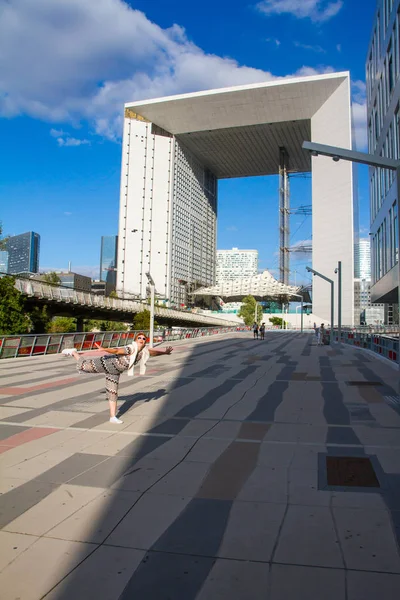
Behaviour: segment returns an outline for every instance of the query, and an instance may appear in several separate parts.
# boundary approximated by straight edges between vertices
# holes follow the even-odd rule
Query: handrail
[[[341,331],[341,342],[360,348],[368,349],[385,358],[396,363],[399,363],[399,337],[393,335],[365,332],[359,332],[355,330]],[[334,331],[334,337],[335,341],[339,341],[337,328]]]
[[[132,342],[137,332],[133,331],[115,331],[111,332],[89,332],[50,334],[30,334],[17,336],[0,336],[0,359],[36,356],[59,353],[65,348],[75,348],[79,351],[96,349],[95,344],[99,343],[104,347],[122,347]],[[244,326],[228,327],[171,328],[156,333],[154,337],[155,342],[180,340],[241,331],[249,331],[249,327]],[[150,333],[145,330],[146,336]]]

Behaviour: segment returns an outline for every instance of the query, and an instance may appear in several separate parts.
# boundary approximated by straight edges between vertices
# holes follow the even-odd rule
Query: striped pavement
[[[342,600],[398,599],[400,595],[400,410],[397,391],[398,369],[370,353],[349,347],[317,347],[312,333],[268,332],[265,341],[253,340],[249,332],[176,342],[172,356],[152,358],[145,377],[121,377],[119,411],[123,425],[109,424],[103,375],[77,374],[75,360],[60,355],[0,360],[0,587],[2,600],[82,600],[93,596],[101,600]]]

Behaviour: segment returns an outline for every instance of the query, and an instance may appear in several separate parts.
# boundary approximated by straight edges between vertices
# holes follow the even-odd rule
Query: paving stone
[[[30,535],[25,535],[17,533],[11,533],[4,530],[0,532],[0,572],[9,564],[13,562],[18,556],[38,540],[40,538]]]
[[[98,488],[108,488],[113,484],[130,468],[136,463],[127,457],[108,457],[107,459],[90,468],[76,477],[70,479],[69,483],[76,486],[90,486]]]
[[[243,501],[258,502],[283,503],[286,504],[288,499],[288,476],[287,469],[281,468],[270,468],[257,466],[253,471],[243,486],[236,499]]]
[[[400,575],[377,573],[372,573],[357,571],[347,571],[347,600],[375,600],[382,597],[385,600],[398,600],[400,588]]]
[[[88,503],[101,493],[101,490],[91,488],[77,487],[67,485],[63,485],[53,491],[39,502],[12,521],[5,527],[6,531],[41,536],[62,521]]]
[[[268,562],[271,558],[272,553],[285,512],[285,505],[247,502],[234,502],[232,507],[220,547],[218,551],[218,557],[225,558]]]
[[[260,446],[258,458],[258,465],[263,467],[288,468],[292,463],[293,458],[297,448],[297,446],[293,444],[271,443],[262,443]]]
[[[61,484],[67,482],[102,462],[109,460],[109,456],[87,454],[81,453],[76,453],[62,461],[58,464],[37,476],[37,480],[42,482],[57,483]]]
[[[57,486],[56,484],[32,480],[28,481],[6,493],[0,497],[0,528],[4,527],[18,517],[47,497]]]
[[[65,540],[95,543],[102,543],[108,535],[133,506],[140,496],[140,494],[131,492],[126,492],[119,490],[117,492],[106,490],[99,494],[96,498],[81,508],[47,532],[46,537],[52,537]],[[73,489],[80,489],[77,486]]]
[[[156,494],[186,496],[192,497],[196,495],[210,468],[210,463],[193,462],[186,460],[176,466],[171,472],[166,475],[157,483],[153,486],[151,491]]]
[[[112,489],[119,489],[127,491],[140,492],[145,492],[153,485],[157,483],[166,473],[175,467],[176,462],[172,461],[158,460],[145,458],[140,460],[137,464],[132,466],[131,470],[129,471],[112,485]]]
[[[5,424],[0,424],[0,440],[4,443],[7,438],[20,433],[27,430],[28,428],[29,427],[24,427],[16,426]]]
[[[226,449],[231,443],[231,439],[214,439],[209,437],[205,437],[198,440],[189,452],[187,459],[192,462],[204,462],[213,463]]]
[[[47,596],[45,600],[69,600],[73,598],[98,598],[102,600],[117,600],[144,556],[144,552],[132,549],[103,546],[99,548]]]
[[[269,575],[269,565],[246,561],[224,560],[216,560],[198,595],[196,596],[196,600],[220,600],[224,599],[235,600],[243,600],[267,598]]]
[[[332,516],[328,508],[316,506],[305,506],[289,505],[280,535],[273,562],[292,564],[340,568],[344,567]]]
[[[346,564],[349,569],[364,570],[369,570],[377,572],[383,572],[400,573],[400,557],[392,527],[390,516],[387,511],[344,508],[334,508],[333,512],[337,525],[340,540]]]
[[[329,491],[318,489],[318,471],[315,469],[298,469],[290,468],[288,474],[289,484],[288,482],[289,502],[290,504],[294,504],[314,506],[318,505],[323,506],[330,506],[331,494]]]
[[[176,496],[163,496],[150,493],[146,493],[134,506],[112,533],[106,543],[112,545],[149,550],[154,544],[178,517],[189,503],[191,498]]]
[[[22,553],[0,573],[0,588],[2,592],[2,600],[14,600],[18,598],[25,600],[36,600],[40,599],[94,549],[92,545],[45,538],[41,538]]]
[[[270,593],[269,600],[316,600],[322,598],[325,600],[340,600],[346,598],[345,581],[345,571],[340,569],[313,568],[309,567],[273,564],[271,567],[270,578]]]

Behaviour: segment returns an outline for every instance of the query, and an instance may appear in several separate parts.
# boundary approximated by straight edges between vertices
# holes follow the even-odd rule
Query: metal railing
[[[97,349],[95,344],[99,343],[104,347],[122,347],[132,342],[135,336],[135,331],[127,332],[99,332],[77,333],[49,334],[10,336],[0,336],[0,359],[46,355],[59,353],[65,348],[75,348],[79,351],[88,351]],[[155,342],[167,342],[176,340],[187,339],[240,331],[247,331],[251,328],[244,326],[231,327],[183,328],[177,328],[156,332],[154,338]],[[150,333],[145,330],[146,335]]]
[[[384,335],[376,333],[354,331],[342,331],[341,338],[341,342],[360,348],[368,349],[384,357],[393,362],[398,363],[399,361],[399,337],[395,335]],[[338,331],[335,329],[334,334],[335,341],[338,341]]]
[[[112,298],[98,295],[65,287],[52,285],[47,283],[36,280],[23,278],[15,278],[15,288],[24,295],[55,303],[78,305],[122,313],[132,315],[143,311],[150,308],[148,305],[138,301],[128,299]],[[235,322],[211,316],[201,314],[194,310],[184,310],[155,306],[155,316],[185,321],[196,322],[206,325],[227,326],[233,326]]]

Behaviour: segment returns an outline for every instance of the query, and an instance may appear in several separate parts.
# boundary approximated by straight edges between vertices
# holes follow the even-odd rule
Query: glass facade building
[[[7,239],[8,265],[8,274],[29,273],[39,273],[40,235],[34,232],[27,232],[19,235],[12,236]]]
[[[117,254],[118,240],[118,236],[102,236],[101,241],[100,270],[100,280],[110,284],[115,290],[116,282]]]
[[[366,64],[368,143],[369,153],[389,158],[400,159],[400,54],[399,48],[400,34],[400,0],[378,0],[377,9]],[[398,262],[399,258],[398,213],[399,200],[397,196],[397,184],[395,172],[378,168],[370,168],[371,257],[371,299],[373,303],[380,302],[392,304],[398,303]]]
[[[2,251],[0,251],[0,273],[8,273],[8,252],[4,250]]]

